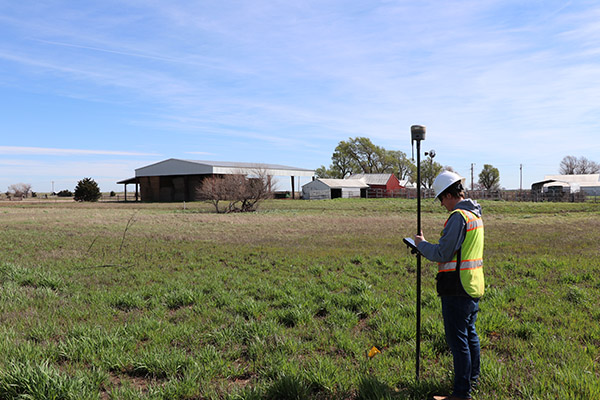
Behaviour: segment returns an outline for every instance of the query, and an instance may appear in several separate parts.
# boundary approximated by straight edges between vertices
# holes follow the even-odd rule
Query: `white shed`
[[[321,178],[310,182],[302,186],[303,199],[312,200],[323,199],[346,198],[355,198],[366,197],[366,189],[369,187],[363,179],[329,179]]]

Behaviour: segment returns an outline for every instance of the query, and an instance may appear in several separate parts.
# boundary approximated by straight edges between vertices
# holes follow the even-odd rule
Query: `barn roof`
[[[363,179],[333,179],[321,178],[317,180],[322,182],[331,188],[367,188],[368,186]]]
[[[171,158],[135,170],[135,177],[156,176],[183,175],[226,174],[250,174],[258,172],[263,172],[267,175],[280,176],[314,176],[314,170],[305,169],[276,164],[238,162],[218,161],[192,160],[175,159]]]
[[[389,173],[377,174],[372,174],[361,173],[355,174],[350,175],[347,179],[363,179],[366,184],[371,185],[386,185],[393,174]]]
[[[399,180],[399,183],[401,187],[410,188],[416,188],[416,185],[412,182],[408,180]]]
[[[544,180],[552,180],[560,182],[564,182],[572,184],[578,184],[581,186],[596,186],[600,185],[600,174],[576,174],[572,175],[546,175]]]
[[[138,179],[136,177],[132,177],[124,180],[118,181],[117,184],[127,184],[138,183]]]
[[[544,180],[539,182],[534,182],[531,186],[532,190],[539,191],[546,187],[557,186],[570,187],[571,191],[578,191],[581,189],[588,191],[592,190],[596,190],[600,188],[600,174],[581,174],[579,175],[546,175]]]

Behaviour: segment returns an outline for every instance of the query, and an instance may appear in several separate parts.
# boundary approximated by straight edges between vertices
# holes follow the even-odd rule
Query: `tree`
[[[391,163],[393,172],[398,178],[400,180],[410,179],[412,173],[415,168],[415,164],[410,160],[404,152],[400,151],[395,151],[386,151]]]
[[[374,173],[382,173],[392,168],[392,158],[387,156],[385,149],[379,146],[374,145],[370,139],[365,137],[358,137],[345,142],[340,142],[340,145],[344,144],[343,148],[347,153],[348,156],[359,169],[352,172],[356,173],[360,172],[369,174]]]
[[[29,184],[21,183],[16,183],[18,184],[13,184],[8,187],[8,190],[7,195],[10,195],[16,197],[27,197],[31,191],[31,187],[33,187]]]
[[[600,164],[597,163],[593,161],[591,161],[584,157],[580,157],[577,168],[576,167],[575,174],[592,174],[599,173],[600,171]]]
[[[577,166],[577,158],[569,155],[570,156],[565,156],[560,163],[559,172],[562,175],[570,175],[575,173],[575,170]]]
[[[574,156],[569,155],[564,157],[560,164],[559,169],[559,173],[563,175],[584,174],[593,174],[600,173],[600,164],[596,162],[588,160],[587,158],[583,157],[578,158]]]
[[[318,178],[340,178],[338,171],[333,168],[333,166],[332,165],[329,169],[323,165],[315,170],[315,176]]]
[[[332,156],[332,164],[330,168],[332,173],[331,175],[341,179],[353,173],[357,173],[360,171],[360,167],[356,162],[354,154],[350,148],[351,146],[349,142],[341,141],[336,147]]]
[[[406,156],[406,154],[400,151],[389,151],[372,143],[371,139],[364,137],[357,137],[355,138],[350,138],[346,141],[340,141],[336,147],[332,156],[332,163],[330,167],[321,166],[316,172],[317,176],[323,178],[338,178],[342,179],[352,174],[359,173],[393,173],[397,175],[399,179],[405,179],[410,178],[414,165]]]
[[[56,195],[59,197],[73,197],[73,193],[69,190],[67,189],[66,189],[59,191]]]
[[[439,163],[432,160],[434,159],[430,156],[421,162],[421,183],[424,188],[430,189],[433,187],[433,183],[435,179],[445,168]],[[416,177],[417,173],[415,168],[413,175],[412,174],[414,183],[417,181]]]
[[[79,201],[87,201],[92,202],[97,201],[101,198],[101,193],[99,188],[97,184],[93,179],[89,178],[84,178],[78,182],[74,192],[74,200]]]
[[[271,197],[274,189],[271,176],[267,175],[264,170],[259,170],[251,174],[247,175],[239,174],[209,177],[204,180],[201,186],[198,190],[198,196],[202,199],[212,203],[217,213],[246,212],[255,211],[260,202]]]
[[[484,164],[483,168],[479,175],[479,183],[485,190],[489,191],[494,190],[498,190],[500,186],[500,182],[499,171],[498,169],[489,164]]]

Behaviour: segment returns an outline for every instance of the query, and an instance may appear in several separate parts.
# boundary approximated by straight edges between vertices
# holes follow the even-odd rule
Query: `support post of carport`
[[[138,195],[139,197],[138,190],[138,185],[139,183],[138,178],[134,177],[135,178],[131,178],[117,182],[117,184],[123,184],[124,186],[124,193],[125,197],[124,201],[127,202],[127,185],[133,183],[135,186],[135,190],[136,196],[135,201],[138,201]]]
[[[295,197],[295,191],[294,180],[294,176],[291,176],[291,182],[292,196],[291,196],[293,200]]]

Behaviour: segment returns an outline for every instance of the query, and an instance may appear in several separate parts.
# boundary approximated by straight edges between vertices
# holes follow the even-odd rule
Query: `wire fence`
[[[465,192],[466,197],[476,200],[485,199],[485,200],[527,202],[582,202],[587,201],[596,202],[600,202],[600,196],[591,195],[587,195],[582,191],[574,193],[550,191],[548,192],[535,192],[531,190],[495,190],[491,191],[483,190],[469,190]],[[412,199],[417,197],[417,190],[404,188],[399,190],[369,189],[366,190],[366,198],[403,198]],[[421,197],[424,199],[436,197],[432,189],[421,189]]]
[[[17,202],[70,202],[74,201],[73,196],[62,196],[43,194],[37,194],[35,197],[30,195],[26,196],[18,196],[2,194],[0,196],[0,201]],[[136,202],[136,197],[135,193],[127,193],[126,198],[124,193],[120,193],[114,195],[104,194],[97,200],[100,202]],[[137,197],[137,201],[141,200],[139,194]]]
[[[582,191],[574,193],[554,191],[544,192],[534,192],[530,190],[499,190],[495,191],[477,190],[469,191],[465,193],[466,197],[476,200],[484,199],[488,200],[522,202],[587,202],[600,203],[600,195],[587,195]],[[404,188],[395,190],[375,189],[366,189],[363,197],[370,198],[393,198],[416,199],[417,195],[416,189],[411,189]],[[0,194],[0,201],[21,202],[72,202],[74,197],[65,197],[53,195],[37,195],[36,197],[28,196],[8,196],[5,194]],[[114,195],[107,194],[103,194],[99,200],[101,202],[128,202],[143,201],[138,193],[137,199],[135,193],[127,193],[126,197],[124,193],[119,193]],[[434,192],[430,189],[422,189],[421,196],[423,199],[434,198]],[[301,198],[302,192],[297,192],[295,198],[297,199]]]

